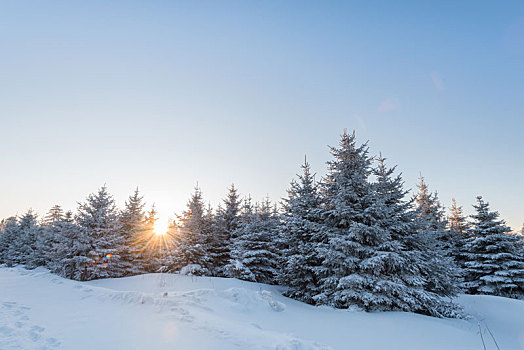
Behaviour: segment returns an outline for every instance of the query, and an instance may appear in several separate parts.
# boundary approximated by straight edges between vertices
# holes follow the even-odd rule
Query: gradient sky
[[[23,213],[30,207],[43,215],[56,202],[70,210],[105,182],[120,206],[137,185],[149,203],[156,202],[164,219],[183,208],[197,180],[207,200],[216,205],[233,181],[243,195],[250,193],[256,201],[267,195],[274,200],[280,200],[306,154],[318,176],[325,174],[330,157],[327,145],[336,145],[342,129],[356,130],[359,141],[369,140],[372,154],[380,152],[403,173],[407,188],[413,188],[421,170],[431,190],[437,190],[444,205],[449,207],[452,196],[469,214],[476,195],[483,195],[514,229],[520,229],[524,218],[524,1],[401,1],[293,1],[48,1],[0,0],[0,217]]]

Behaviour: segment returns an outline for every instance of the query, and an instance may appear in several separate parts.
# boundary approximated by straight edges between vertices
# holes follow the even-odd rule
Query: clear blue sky
[[[437,190],[446,208],[454,196],[469,214],[476,195],[482,194],[515,230],[524,222],[524,1],[403,1],[314,1],[39,1],[0,1],[0,199],[0,218],[23,212],[31,207],[42,214],[56,202],[71,210],[89,193],[106,183],[120,205],[138,184],[149,203],[156,202],[163,217],[182,210],[197,180],[208,200],[215,206],[233,181],[243,195],[249,193],[257,200],[268,194],[274,201],[281,198],[306,154],[318,176],[324,174],[329,154],[327,145],[336,145],[342,129],[356,130],[359,141],[370,140],[371,152],[381,152],[403,172],[407,187],[413,188],[421,170],[432,190]]]

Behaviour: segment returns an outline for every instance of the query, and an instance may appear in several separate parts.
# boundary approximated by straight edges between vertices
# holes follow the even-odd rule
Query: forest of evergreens
[[[147,209],[138,189],[128,198],[123,209],[119,209],[105,186],[89,196],[73,213],[56,205],[41,219],[31,209],[22,215],[5,218],[0,225],[0,263],[9,266],[20,264],[30,268],[42,266],[64,277],[81,281],[102,278],[161,272],[227,277],[285,286],[287,296],[315,305],[328,305],[340,308],[356,307],[366,310],[401,310],[442,317],[459,317],[461,312],[452,301],[456,293],[485,294],[517,298],[524,298],[524,237],[511,231],[481,196],[477,197],[474,205],[475,213],[468,218],[463,215],[462,208],[453,202],[447,215],[435,192],[431,192],[421,176],[416,195],[410,196],[394,167],[389,167],[383,157],[370,155],[367,143],[358,144],[354,134],[343,132],[338,146],[332,148],[326,176],[317,181],[306,160],[298,177],[291,182],[287,197],[277,204],[267,199],[254,203],[249,196],[242,198],[233,184],[229,189],[226,197],[216,209],[206,206],[200,188],[195,188],[184,212],[174,221],[165,235],[156,235],[154,227],[157,216],[154,206]]]

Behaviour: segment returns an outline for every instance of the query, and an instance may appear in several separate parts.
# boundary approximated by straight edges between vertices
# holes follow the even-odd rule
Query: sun
[[[154,225],[154,232],[157,236],[161,236],[166,234],[168,230],[168,224],[160,220],[157,220]]]

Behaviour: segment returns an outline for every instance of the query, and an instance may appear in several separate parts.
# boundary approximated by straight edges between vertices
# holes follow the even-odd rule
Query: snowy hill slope
[[[497,349],[485,326],[489,327],[501,349],[524,349],[524,302],[502,298],[483,296],[462,296],[458,300],[473,317],[469,320],[439,319],[401,312],[370,313],[314,307],[283,297],[277,287],[228,279],[184,276],[171,274],[150,274],[126,278],[79,282],[63,279],[51,274],[45,269],[28,270],[18,268],[0,268],[0,349],[89,349],[98,348],[123,349],[406,349],[483,349],[478,327],[480,321],[487,349]]]

